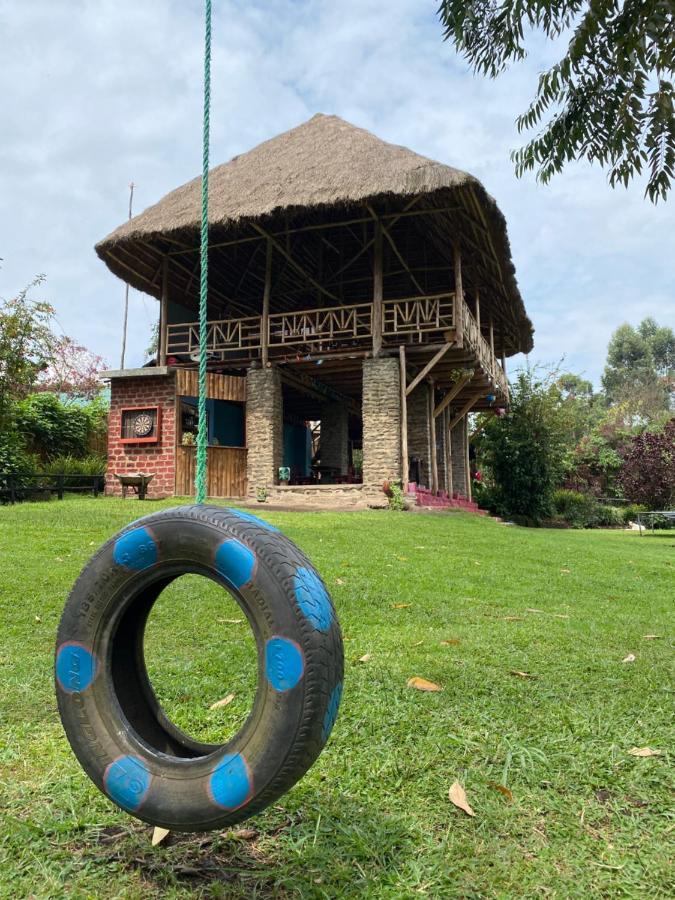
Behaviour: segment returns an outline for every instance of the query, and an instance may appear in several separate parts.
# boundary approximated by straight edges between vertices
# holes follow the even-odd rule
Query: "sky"
[[[214,0],[211,161],[214,166],[321,112],[336,114],[382,138],[476,175],[495,198],[506,216],[519,285],[536,334],[530,363],[557,363],[598,383],[610,334],[621,324],[652,316],[661,324],[675,326],[675,199],[656,207],[644,198],[644,182],[612,190],[602,169],[576,163],[544,187],[531,175],[516,179],[508,153],[521,143],[513,122],[534,95],[539,72],[557,58],[561,48],[535,36],[528,59],[494,81],[473,74],[443,37],[433,0]],[[61,329],[117,368],[120,354],[124,286],[95,255],[93,245],[126,219],[129,181],[136,183],[134,208],[137,213],[200,172],[203,59],[202,3],[197,0],[0,0],[0,297],[10,298],[41,272],[48,279],[38,295],[54,305]],[[127,365],[142,364],[159,305],[153,298],[131,291]]]

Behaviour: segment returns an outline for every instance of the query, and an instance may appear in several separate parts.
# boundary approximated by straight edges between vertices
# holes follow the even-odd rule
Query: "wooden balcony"
[[[382,301],[382,347],[394,349],[403,344],[420,348],[450,341],[469,355],[489,379],[501,400],[508,400],[508,382],[502,367],[495,358],[493,349],[480,330],[478,322],[463,299],[458,299],[454,292],[429,296],[421,296]],[[285,360],[317,352],[328,355],[351,349],[367,349],[373,346],[373,303],[349,305],[270,314],[267,318],[266,346],[269,359]],[[207,331],[207,350],[211,358],[225,363],[260,358],[263,348],[264,326],[263,315],[245,318],[209,321]],[[167,352],[168,356],[187,357],[196,362],[199,346],[199,322],[168,324],[167,335]]]

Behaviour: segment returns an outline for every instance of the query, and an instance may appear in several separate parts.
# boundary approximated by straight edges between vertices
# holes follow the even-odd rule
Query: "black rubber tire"
[[[208,506],[170,508],[138,520],[107,542],[83,569],[66,603],[57,636],[55,675],[59,711],[69,741],[80,763],[97,786],[120,807],[148,823],[178,831],[202,831],[227,827],[265,808],[298,781],[318,757],[334,724],[342,692],[343,655],[341,631],[327,589],[303,553],[276,529],[246,511]],[[149,681],[143,655],[144,628],[153,603],[170,581],[186,573],[203,574],[218,583],[237,599],[255,635],[258,655],[258,684],[251,715],[232,740],[219,746],[198,743],[179,730],[164,714]]]

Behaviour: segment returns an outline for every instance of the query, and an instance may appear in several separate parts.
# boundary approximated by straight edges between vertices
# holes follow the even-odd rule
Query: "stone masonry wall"
[[[437,455],[438,479],[438,486],[440,491],[447,491],[448,486],[446,473],[445,430],[446,420],[443,412],[436,417],[436,433]]]
[[[409,457],[419,457],[422,461],[420,465],[420,485],[430,487],[431,483],[431,466],[429,428],[429,414],[428,385],[423,382],[407,397],[408,451]]]
[[[453,480],[453,492],[464,497],[468,497],[468,486],[466,466],[467,419],[466,414],[451,431],[451,457]]]
[[[349,462],[348,427],[348,412],[344,404],[336,403],[326,404],[321,413],[321,429],[320,450],[321,466],[333,466],[342,474],[347,474]]]
[[[155,476],[148,488],[148,497],[159,498],[175,495],[175,445],[176,441],[175,420],[175,379],[172,373],[164,376],[123,377],[111,379],[111,403],[108,424],[108,463],[106,477],[106,494],[121,496],[121,487],[115,473],[153,472]],[[159,441],[155,444],[123,444],[120,439],[121,429],[121,411],[124,407],[161,406],[161,419]]]
[[[246,437],[248,451],[247,456],[247,479],[249,495],[254,496],[258,488],[268,488],[278,482],[278,469],[283,463],[283,405],[280,372],[275,366],[270,368],[250,369],[247,374]]]
[[[368,490],[379,491],[385,480],[401,480],[400,435],[400,380],[399,361],[393,358],[379,357],[363,361],[363,386],[362,409],[363,431],[363,482]]]

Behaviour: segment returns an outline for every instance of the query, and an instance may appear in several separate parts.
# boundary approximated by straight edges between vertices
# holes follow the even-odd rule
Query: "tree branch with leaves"
[[[566,51],[555,65],[540,75],[535,100],[515,121],[519,132],[541,127],[539,133],[511,155],[518,175],[535,170],[539,181],[546,183],[570,161],[582,158],[608,168],[610,185],[625,184],[646,170],[647,180],[646,193],[653,202],[667,197],[675,171],[675,109],[673,81],[675,70],[675,2],[671,0],[559,0],[550,3],[543,0],[442,0],[439,10],[445,36],[468,61],[474,70],[494,79],[512,63],[527,57],[526,40],[532,30],[542,31],[550,40],[567,41]]]

